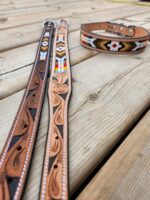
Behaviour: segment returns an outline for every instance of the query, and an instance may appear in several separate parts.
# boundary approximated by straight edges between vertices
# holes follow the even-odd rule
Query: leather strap
[[[51,74],[49,88],[48,93],[49,97],[50,113],[50,121],[47,142],[46,148],[44,165],[42,179],[40,197],[41,200],[68,200],[68,148],[67,150],[68,144],[68,124],[67,120],[68,106],[71,90],[71,77],[69,57],[68,53],[67,34],[67,23],[65,20],[61,20],[60,23],[56,27],[53,52],[53,61]]]
[[[39,122],[42,105],[47,76],[49,64],[49,60],[51,48],[51,40],[53,33],[54,27],[54,23],[49,21],[49,22],[45,23],[42,35],[39,44],[34,65],[31,73],[27,87],[22,100],[20,106],[8,137],[0,157],[0,200],[11,200],[9,199],[17,200],[21,199],[21,197],[27,176],[29,166],[32,156],[33,149],[37,133],[37,129]]]
[[[149,39],[150,41],[150,36],[149,31],[141,27],[131,26],[125,26],[124,24],[120,24],[108,22],[99,22],[101,23],[96,23],[82,24],[81,27],[81,37],[80,41],[82,46],[86,47],[86,48],[101,52],[108,53],[117,53],[121,54],[125,53],[126,54],[128,53],[131,54],[143,52],[146,47]],[[110,32],[118,35],[122,37],[113,37],[101,35],[95,33],[93,32],[98,30],[105,30],[108,32]]]

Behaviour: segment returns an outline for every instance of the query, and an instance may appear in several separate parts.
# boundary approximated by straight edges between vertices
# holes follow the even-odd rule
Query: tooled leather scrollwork
[[[52,70],[49,88],[48,92],[49,96],[50,114],[50,121],[47,142],[44,165],[41,188],[40,199],[43,200],[68,200],[68,154],[67,150],[68,142],[68,129],[67,120],[68,104],[70,96],[71,90],[71,82],[70,67],[68,51],[67,40],[67,25],[66,21],[62,20],[58,26],[57,24],[54,42],[54,49]]]
[[[44,93],[46,82],[49,64],[49,60],[51,47],[51,40],[53,32],[54,26],[52,22],[45,24],[43,31],[40,41],[35,61],[29,80],[26,90],[23,97],[15,119],[8,137],[0,157],[0,200],[8,200],[12,199],[17,200],[21,198],[30,163],[35,140],[37,133],[37,129],[40,117]]]

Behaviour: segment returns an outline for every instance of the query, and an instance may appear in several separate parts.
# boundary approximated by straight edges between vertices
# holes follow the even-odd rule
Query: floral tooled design
[[[43,88],[45,88],[46,81],[47,67],[48,69],[47,62],[47,57],[41,60],[40,52],[38,51],[36,58],[35,64],[32,71],[28,84],[26,91],[23,98],[15,120],[14,121],[13,126],[11,130],[7,140],[0,157],[0,199],[8,199],[6,200],[15,199],[20,199],[21,194],[24,186],[25,180],[32,153],[32,149],[35,141],[37,127],[39,119],[39,114],[41,110],[42,101],[44,92]],[[47,38],[47,42],[49,40],[49,36],[44,34],[44,37],[41,38],[41,42]],[[44,33],[49,33],[49,31],[45,30]]]
[[[67,81],[68,79],[66,74],[64,73],[60,73],[62,74],[55,74],[52,81],[52,92],[51,97],[52,95],[53,109],[52,107],[53,112],[53,116],[51,116],[52,122],[51,144],[50,153],[50,163],[52,163],[50,166],[48,178],[48,186],[49,184],[48,191],[48,195],[50,199],[54,198],[55,199],[61,199],[62,189],[62,185],[60,184],[62,179],[62,166],[63,160],[62,156],[63,150],[63,136],[64,132],[63,131],[64,127],[65,105],[65,101],[67,97],[67,95],[69,91],[69,86]]]
[[[68,103],[71,91],[70,68],[68,53],[68,49],[66,41],[67,41],[67,24],[63,19],[58,26],[57,24],[54,42],[53,63],[51,70],[51,75],[49,89],[50,114],[50,123],[48,135],[48,139],[47,143],[45,160],[44,164],[43,177],[42,181],[40,199],[43,200],[68,200],[68,191],[67,184],[68,186],[67,161],[67,115]]]

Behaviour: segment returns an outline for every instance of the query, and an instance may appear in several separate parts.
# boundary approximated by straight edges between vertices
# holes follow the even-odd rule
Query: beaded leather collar
[[[123,24],[120,24],[108,22],[99,22],[101,23],[96,23],[82,24],[81,27],[81,45],[87,48],[92,49],[96,51],[102,52],[122,54],[125,53],[133,54],[134,53],[139,53],[143,51],[147,45],[149,39],[150,41],[150,36],[149,31],[141,27],[131,26],[127,26]],[[97,30],[105,30],[109,32],[122,36],[120,37],[115,37],[100,35],[92,32]]]

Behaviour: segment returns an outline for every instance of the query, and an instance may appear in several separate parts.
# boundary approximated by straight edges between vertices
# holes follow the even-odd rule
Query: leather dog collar
[[[47,141],[45,157],[42,180],[40,196],[40,200],[52,200],[56,199],[63,200],[68,200],[68,141],[68,125],[67,121],[68,105],[69,100],[71,91],[71,77],[69,57],[67,38],[67,23],[65,20],[61,20],[60,23],[56,27],[54,42],[52,66],[48,93],[49,97],[50,113],[50,122]]]
[[[120,24],[108,22],[99,22],[101,23],[96,23],[82,24],[81,27],[81,37],[80,41],[81,45],[89,49],[90,49],[101,52],[122,54],[125,53],[133,54],[134,53],[139,53],[143,51],[146,47],[148,40],[150,40],[150,36],[149,31],[141,27],[131,26],[127,26],[123,24]],[[113,37],[101,35],[92,32],[97,30],[105,30],[112,33],[120,35],[122,37]]]
[[[21,197],[27,176],[28,171],[30,163],[32,156],[33,149],[37,133],[37,129],[40,118],[40,116],[46,83],[48,70],[49,66],[49,61],[52,42],[52,38],[54,29],[54,22],[49,21],[44,24],[44,28],[43,31],[37,52],[35,61],[28,83],[27,87],[22,100],[12,127],[4,147],[0,156],[0,200],[11,200],[9,199],[17,200],[21,199]]]

